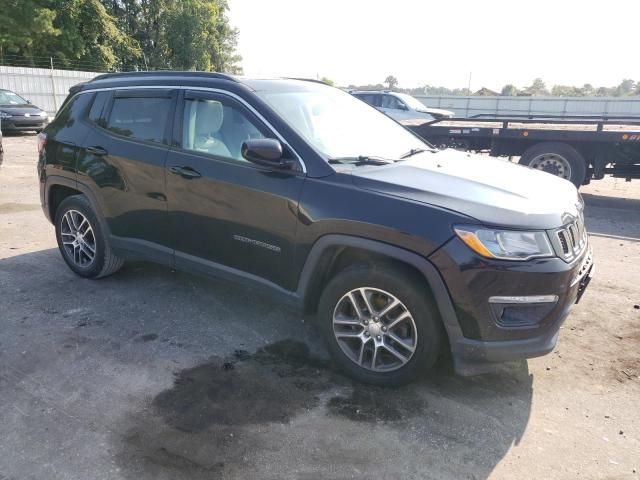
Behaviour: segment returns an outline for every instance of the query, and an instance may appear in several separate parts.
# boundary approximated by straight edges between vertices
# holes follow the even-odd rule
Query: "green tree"
[[[171,68],[186,70],[212,70],[213,65],[211,55],[208,47],[212,46],[214,39],[213,31],[218,17],[218,9],[214,3],[206,0],[183,0],[174,4],[166,13],[164,22],[167,56],[167,60]]]
[[[141,58],[141,51],[136,41],[118,29],[115,18],[110,15],[99,0],[49,0],[50,4],[55,8],[57,13],[54,23],[55,28],[62,33],[45,44],[40,46],[40,55],[53,57],[58,65],[81,69],[110,70],[122,66],[121,57],[138,60]]]
[[[518,94],[518,90],[515,86],[511,84],[508,84],[503,87],[501,91],[501,95],[506,96],[517,96]]]
[[[549,93],[544,82],[541,78],[536,78],[531,85],[525,88],[524,92],[529,95],[549,95]]]
[[[617,96],[626,96],[634,94],[636,88],[636,82],[630,79],[625,79],[615,88],[614,95]]]
[[[392,75],[388,75],[390,76],[387,76],[384,82],[389,90],[392,90],[397,87],[398,83],[399,83],[396,77]]]
[[[0,58],[9,55],[33,60],[33,56],[39,45],[50,41],[62,33],[54,27],[54,20],[56,16],[56,10],[47,6],[42,0],[0,0],[0,10],[2,17],[0,21]]]
[[[583,94],[581,89],[576,87],[563,85],[554,85],[551,91],[551,96],[566,96],[573,97],[582,96]]]

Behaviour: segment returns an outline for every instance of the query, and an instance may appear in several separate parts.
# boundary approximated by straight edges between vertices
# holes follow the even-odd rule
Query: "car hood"
[[[427,107],[420,107],[422,108],[417,108],[416,111],[443,116],[444,117],[451,117],[455,116],[454,112],[447,110],[435,108]]]
[[[31,115],[35,115],[39,114],[42,110],[36,106],[26,104],[28,105],[0,105],[0,110],[8,114],[13,115],[19,115],[21,116],[27,113]]]
[[[434,153],[426,152],[396,164],[374,167],[357,167],[352,170],[353,181],[358,187],[449,209],[474,218],[482,224],[515,228],[550,229],[564,225],[578,217],[582,210],[582,202],[574,185],[550,174],[514,164],[507,161],[449,149]]]

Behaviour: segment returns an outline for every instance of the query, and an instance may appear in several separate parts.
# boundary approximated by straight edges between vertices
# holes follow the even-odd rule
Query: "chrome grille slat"
[[[587,236],[582,214],[578,219],[554,231],[555,237],[553,242],[559,255],[567,261],[571,261],[582,253],[587,243]]]

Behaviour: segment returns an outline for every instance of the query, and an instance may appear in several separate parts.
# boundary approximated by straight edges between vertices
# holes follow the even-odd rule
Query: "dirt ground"
[[[640,478],[640,308],[640,243],[640,182],[607,179],[583,188],[597,272],[585,296],[563,325],[557,349],[546,357],[502,365],[495,374],[471,378],[454,377],[445,361],[426,379],[401,389],[381,389],[356,384],[333,371],[312,322],[290,313],[247,290],[143,263],[129,264],[117,275],[98,281],[79,279],[65,266],[56,248],[53,229],[41,212],[37,189],[35,136],[5,136],[5,161],[0,170],[0,479],[136,479],[407,479]]]

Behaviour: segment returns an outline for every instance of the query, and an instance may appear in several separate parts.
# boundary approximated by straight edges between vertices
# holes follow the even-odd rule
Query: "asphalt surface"
[[[590,288],[564,324],[557,349],[547,357],[502,365],[495,374],[471,378],[456,377],[444,360],[433,373],[415,384],[399,389],[375,388],[354,383],[334,370],[312,321],[288,312],[252,291],[142,263],[128,264],[117,275],[98,281],[80,279],[67,268],[56,248],[53,228],[40,211],[35,168],[35,136],[5,136],[5,161],[0,170],[0,480],[47,479],[369,479],[404,478],[463,479],[511,478],[638,478],[640,465],[640,309],[633,308],[640,303],[640,184],[609,179],[583,188],[597,271]]]

